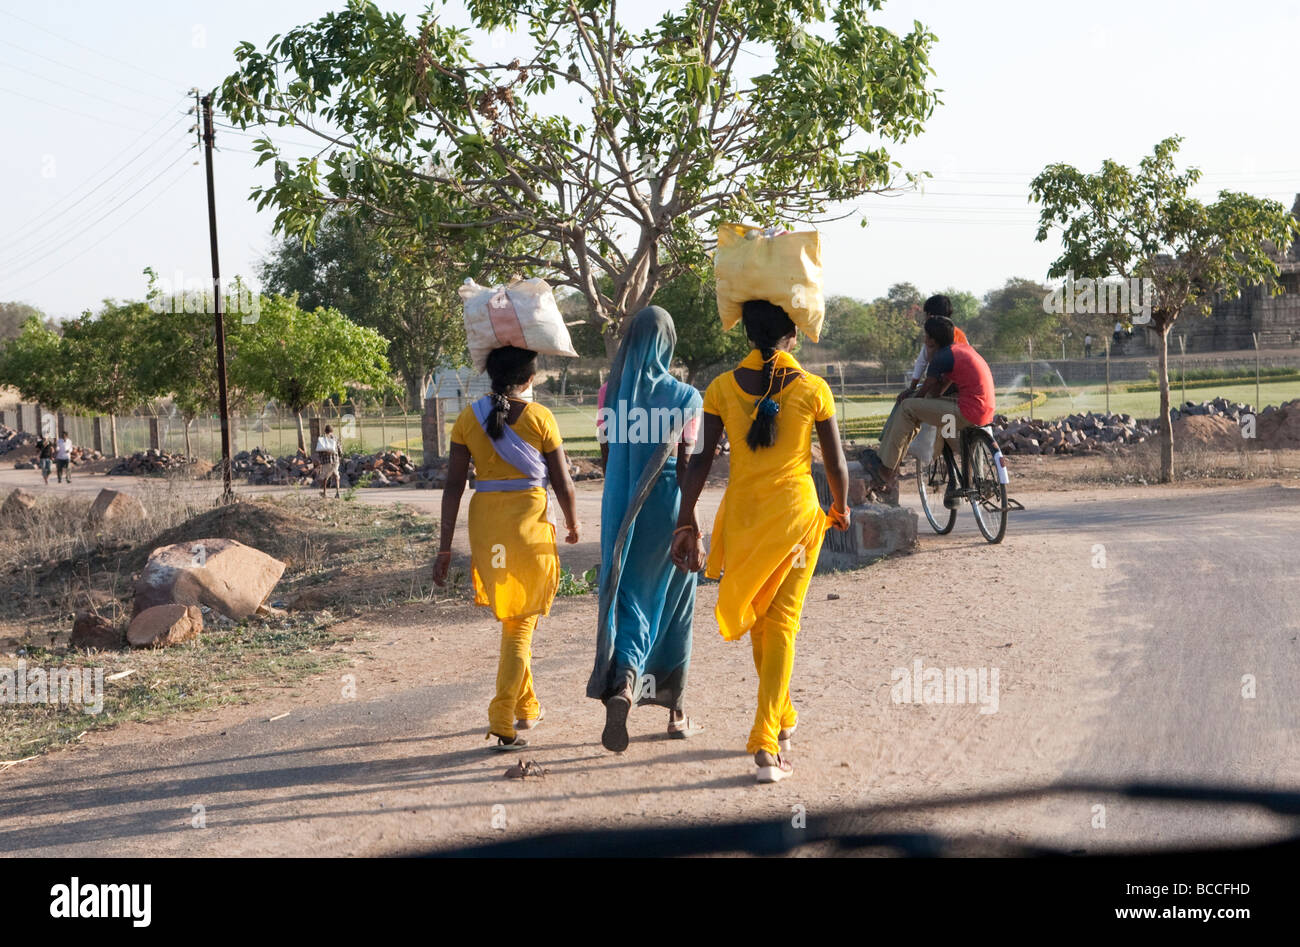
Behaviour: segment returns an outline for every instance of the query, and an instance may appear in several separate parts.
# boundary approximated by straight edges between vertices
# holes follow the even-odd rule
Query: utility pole
[[[213,152],[214,136],[211,93],[200,97],[197,88],[195,94],[202,114],[203,136],[206,164],[206,178],[214,308],[215,312],[215,341],[217,357],[217,373],[222,449],[221,463],[223,487],[222,502],[232,502],[234,498],[232,483],[232,467],[224,325],[224,302],[220,277],[214,187]]]

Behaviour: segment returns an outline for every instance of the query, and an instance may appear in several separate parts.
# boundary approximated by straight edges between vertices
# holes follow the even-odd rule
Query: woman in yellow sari
[[[825,381],[804,371],[791,354],[796,341],[796,327],[783,309],[767,301],[753,300],[743,304],[743,323],[754,348],[737,369],[717,377],[704,393],[701,445],[682,483],[681,505],[671,551],[677,567],[698,572],[705,558],[695,522],[695,508],[724,428],[732,448],[728,486],[714,524],[705,575],[721,578],[715,615],[723,638],[733,642],[749,632],[759,681],[756,713],[747,746],[758,768],[758,782],[775,782],[793,773],[787,753],[798,718],[788,694],[797,634],[804,600],[828,525],[847,530],[847,467],[834,421],[834,401]],[[829,515],[820,508],[811,474],[811,434],[816,428],[833,501]]]
[[[443,493],[440,549],[432,571],[434,584],[444,586],[449,567],[456,522],[471,458],[476,470],[475,493],[470,503],[468,519],[475,603],[489,607],[503,626],[495,696],[489,706],[489,737],[498,737],[493,749],[516,750],[528,744],[518,731],[531,729],[542,721],[543,713],[534,690],[530,664],[532,635],[539,617],[548,614],[558,588],[560,569],[554,528],[548,516],[548,483],[553,487],[567,524],[567,544],[580,540],[574,489],[555,419],[547,408],[519,397],[533,386],[537,353],[507,345],[488,354],[486,368],[492,382],[492,392],[465,408],[453,426],[446,484]]]

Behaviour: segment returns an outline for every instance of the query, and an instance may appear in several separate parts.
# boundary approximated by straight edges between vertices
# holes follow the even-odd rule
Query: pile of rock
[[[277,458],[258,447],[250,451],[241,451],[232,458],[232,476],[246,479],[250,485],[266,485],[289,484],[312,479],[316,465],[301,453]],[[221,471],[217,468],[211,476],[219,476]]]
[[[1239,423],[1243,415],[1251,413],[1251,406],[1238,402],[1231,402],[1224,398],[1220,397],[1207,402],[1199,403],[1186,402],[1182,407],[1170,408],[1171,421],[1177,421],[1180,417],[1199,416],[1222,416]],[[1261,416],[1267,415],[1277,410],[1276,406],[1268,406],[1261,412]]]
[[[1157,434],[1155,422],[1139,421],[1130,415],[1089,412],[1051,421],[1023,418],[1011,421],[1000,415],[995,417],[993,427],[995,437],[1002,451],[1008,454],[1083,454],[1114,453],[1122,447],[1141,443]]]
[[[38,438],[30,432],[21,432],[0,424],[0,454],[5,454],[20,448],[34,445]]]
[[[396,451],[383,451],[370,455],[352,455],[343,461],[340,467],[340,480],[343,488],[358,483],[361,479],[366,478],[366,486],[375,487],[390,487],[415,482],[416,467],[404,452]]]
[[[152,448],[147,450],[137,452],[127,457],[120,458],[108,472],[107,476],[131,476],[160,474],[181,469],[197,462],[194,458],[190,458],[178,453],[172,453]]]

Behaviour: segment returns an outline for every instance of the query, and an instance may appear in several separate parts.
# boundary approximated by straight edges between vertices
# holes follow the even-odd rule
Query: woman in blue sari
[[[683,693],[689,664],[697,574],[675,568],[669,554],[680,502],[677,475],[696,439],[702,399],[698,390],[677,380],[668,370],[677,339],[672,319],[664,309],[652,306],[640,311],[630,321],[615,359],[599,421],[606,458],[601,530],[602,557],[596,658],[586,695],[606,703],[606,722],[601,742],[606,749],[621,753],[628,745],[627,717],[634,702],[669,707],[668,734],[683,739],[703,729],[683,713]]]

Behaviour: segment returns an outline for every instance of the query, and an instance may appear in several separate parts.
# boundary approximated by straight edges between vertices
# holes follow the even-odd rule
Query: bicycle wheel
[[[968,459],[971,489],[970,500],[979,531],[989,543],[1000,543],[1005,536],[1008,514],[1006,486],[998,481],[991,438],[982,431],[971,437]]]
[[[953,529],[957,516],[957,511],[946,509],[941,502],[948,483],[948,466],[941,454],[928,464],[922,464],[920,460],[916,460],[916,478],[919,497],[925,516],[936,533],[944,536]]]

